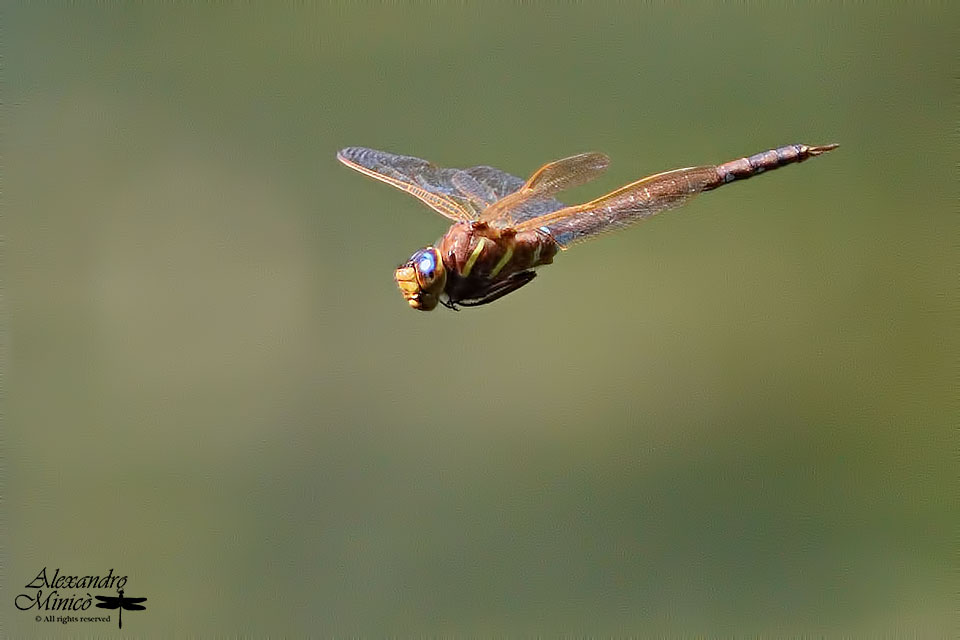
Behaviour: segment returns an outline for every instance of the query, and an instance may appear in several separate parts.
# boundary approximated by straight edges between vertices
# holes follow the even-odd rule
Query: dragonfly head
[[[446,282],[446,275],[444,265],[438,250],[434,247],[427,247],[418,251],[405,263],[398,268],[395,273],[395,279],[402,294],[412,308],[423,311],[433,310],[438,304],[440,295],[444,290]]]

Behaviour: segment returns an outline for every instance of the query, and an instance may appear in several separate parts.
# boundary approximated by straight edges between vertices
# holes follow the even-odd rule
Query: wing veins
[[[558,239],[570,234],[571,240],[560,244],[568,244],[610,230],[616,229],[643,220],[663,211],[682,205],[692,196],[714,186],[719,179],[714,166],[705,166],[673,170],[646,177],[586,203],[568,207],[524,221],[516,226],[517,232],[539,228],[547,230]],[[565,225],[562,230],[555,228]]]
[[[467,209],[448,197],[433,193],[421,187],[366,167],[345,157],[341,151],[337,156],[341,163],[363,174],[402,190],[420,200],[445,217],[459,221],[466,221],[475,218]]]
[[[513,222],[511,212],[532,200],[547,199],[561,191],[584,184],[598,177],[609,166],[609,158],[602,153],[588,152],[565,158],[544,165],[532,174],[521,188],[494,203],[483,212],[481,219],[490,222]]]

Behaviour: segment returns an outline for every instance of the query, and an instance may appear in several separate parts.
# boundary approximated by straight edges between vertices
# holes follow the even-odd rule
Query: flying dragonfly
[[[681,205],[696,194],[790,164],[802,162],[837,148],[837,144],[814,146],[792,144],[720,164],[677,169],[646,177],[584,204],[568,206],[553,198],[561,191],[594,180],[608,167],[609,157],[597,151],[579,154],[541,166],[526,181],[490,166],[477,166],[465,169],[440,168],[423,159],[359,147],[342,148],[337,157],[346,166],[409,193],[455,223],[436,244],[420,249],[395,271],[396,284],[411,308],[428,312],[440,304],[452,309],[488,304],[528,284],[536,276],[535,267],[550,264],[559,251],[604,232],[619,229]]]

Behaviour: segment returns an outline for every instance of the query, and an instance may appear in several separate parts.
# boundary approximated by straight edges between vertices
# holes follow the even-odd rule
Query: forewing
[[[359,147],[351,147],[340,150],[337,157],[344,165],[404,191],[417,198],[444,216],[457,221],[467,221],[477,218],[476,210],[483,207],[473,207],[471,197],[459,190],[452,182],[452,177],[460,170],[440,168],[423,159]]]
[[[517,191],[524,185],[524,180],[495,168],[486,166],[478,166],[462,171],[471,175],[476,181],[490,189],[494,198],[488,205]],[[515,223],[561,209],[567,206],[558,200],[550,198],[535,198],[516,205],[510,210],[509,223]]]
[[[549,163],[540,168],[528,179],[523,188],[523,193],[533,193],[539,196],[548,196],[569,188],[583,184],[592,180],[599,176],[609,166],[609,158],[604,154],[596,152],[589,152],[580,154]]]
[[[481,220],[500,226],[513,226],[527,219],[561,208],[562,204],[552,199],[552,196],[562,191],[588,182],[599,176],[609,166],[609,158],[602,153],[591,152],[576,155],[547,164],[539,169],[518,189],[494,203],[482,213]]]
[[[605,232],[619,229],[648,218],[660,212],[681,206],[692,196],[705,190],[717,186],[718,176],[715,166],[680,169],[651,176],[630,184],[590,202],[578,206],[568,207],[527,220],[515,226],[518,231],[541,229],[549,233],[561,246],[566,247]]]
[[[451,184],[473,204],[482,210],[497,200],[497,197],[491,188],[479,181],[466,171],[460,170],[452,174],[451,179]]]
[[[518,190],[523,186],[524,181],[520,178],[490,166],[477,166],[460,171],[471,177],[484,188],[488,190],[492,200],[488,205]]]

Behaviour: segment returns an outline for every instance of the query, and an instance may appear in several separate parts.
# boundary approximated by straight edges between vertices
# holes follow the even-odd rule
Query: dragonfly
[[[348,147],[339,151],[337,157],[346,166],[412,195],[454,223],[437,243],[421,248],[395,270],[394,279],[410,308],[429,312],[440,304],[454,310],[488,304],[532,282],[537,268],[551,263],[560,251],[603,233],[620,229],[685,204],[692,196],[790,164],[799,163],[837,148],[837,144],[814,146],[791,144],[719,164],[677,169],[645,177],[583,204],[568,206],[554,198],[559,192],[594,180],[607,168],[610,158],[599,152],[582,153],[545,164],[525,180],[490,166],[476,166],[464,169],[442,168],[422,159],[361,147]]]
[[[95,605],[99,608],[110,609],[118,609],[118,624],[120,629],[122,629],[122,610],[135,611],[146,610],[145,606],[138,604],[146,601],[147,597],[124,597],[124,590],[118,590],[118,596],[95,596],[100,602]]]

